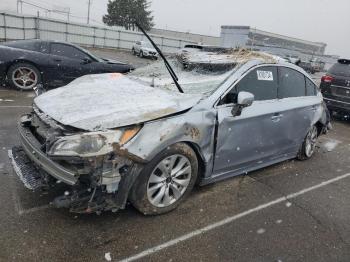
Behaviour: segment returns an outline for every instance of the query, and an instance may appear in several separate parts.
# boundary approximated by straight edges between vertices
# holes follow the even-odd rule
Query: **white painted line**
[[[192,238],[222,226],[230,223],[241,218],[275,205],[288,200],[293,199],[299,196],[323,187],[343,179],[350,177],[350,173],[349,173],[323,182],[314,186],[310,187],[284,197],[279,198],[267,203],[263,204],[251,209],[233,216],[227,218],[212,224],[179,237],[159,245],[148,249],[142,252],[132,256],[131,256],[119,261],[128,262],[137,260],[157,252]]]

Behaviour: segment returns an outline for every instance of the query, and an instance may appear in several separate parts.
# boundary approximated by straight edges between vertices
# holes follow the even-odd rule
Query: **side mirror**
[[[254,101],[254,95],[252,93],[241,91],[243,92],[239,92],[237,99],[237,103],[239,106],[246,107],[251,106]]]
[[[83,64],[88,64],[92,62],[91,59],[87,58],[84,58],[83,60]]]
[[[231,112],[233,116],[240,116],[243,108],[251,106],[254,101],[254,95],[248,92],[247,92],[241,91],[243,92],[239,92],[237,98],[237,104],[233,107]]]

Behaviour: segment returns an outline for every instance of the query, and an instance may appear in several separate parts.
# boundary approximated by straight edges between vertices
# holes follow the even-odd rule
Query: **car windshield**
[[[103,58],[100,58],[96,56],[89,51],[83,48],[79,47],[79,49],[80,49],[94,59],[95,59],[95,60],[100,62],[104,60]]]
[[[179,82],[185,93],[198,94],[203,94],[214,91],[236,68],[235,65],[225,70],[209,70],[199,67],[187,68],[175,58],[172,58],[168,60],[179,79]],[[148,85],[178,92],[177,89],[164,65],[163,61],[158,61],[154,63],[136,70],[128,75],[132,78],[141,81],[146,82]]]
[[[153,45],[149,42],[142,42],[142,46],[149,48],[150,48],[154,49]]]
[[[178,77],[178,82],[185,93],[198,94],[204,94],[208,95],[214,91],[230,76],[243,64],[252,59],[259,59],[269,63],[275,63],[275,58],[269,55],[243,49],[235,50],[231,49],[224,52],[207,52],[203,51],[195,52],[191,52],[187,50],[183,50],[174,56],[173,56],[168,59],[171,66]],[[128,75],[132,78],[144,82],[151,86],[177,91],[177,89],[164,65],[163,61],[159,61],[145,67],[139,68]]]

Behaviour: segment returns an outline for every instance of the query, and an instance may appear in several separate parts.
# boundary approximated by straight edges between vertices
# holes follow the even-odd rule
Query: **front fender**
[[[196,145],[200,154],[203,156],[205,162],[212,160],[213,154],[215,119],[216,114],[214,110],[212,111],[188,112],[174,116],[153,121],[146,123],[138,135],[127,144],[126,147],[129,152],[147,161],[151,161],[154,157],[169,146],[181,142],[187,142]]]

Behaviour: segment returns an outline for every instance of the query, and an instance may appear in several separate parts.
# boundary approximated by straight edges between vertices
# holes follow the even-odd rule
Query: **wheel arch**
[[[24,58],[19,59],[14,60],[10,63],[9,63],[6,69],[6,73],[7,75],[9,71],[12,66],[18,63],[26,63],[30,64],[38,69],[38,70],[42,78],[43,76],[43,74],[40,66],[34,62],[26,59]]]

